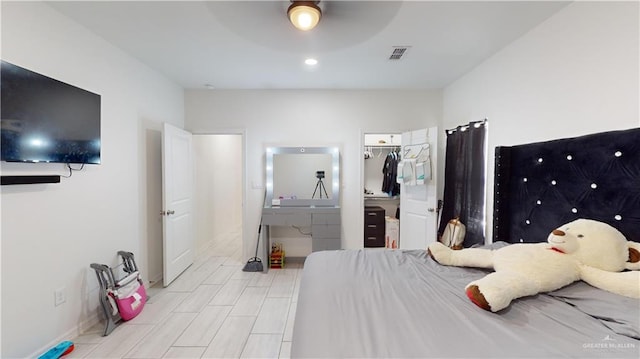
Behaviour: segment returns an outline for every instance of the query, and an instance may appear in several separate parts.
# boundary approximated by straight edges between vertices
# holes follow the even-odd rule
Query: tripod
[[[328,200],[328,196],[325,187],[323,183],[322,178],[319,178],[312,196],[312,199],[315,198],[316,193],[320,188],[319,197],[321,200],[322,198],[322,192],[324,191],[325,196]]]

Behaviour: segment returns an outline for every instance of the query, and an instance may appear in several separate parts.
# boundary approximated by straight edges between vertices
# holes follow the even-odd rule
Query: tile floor
[[[73,340],[75,348],[68,358],[289,358],[290,354],[293,320],[295,315],[302,263],[286,263],[285,269],[272,269],[267,274],[243,272],[242,268],[248,258],[240,258],[240,240],[231,236],[228,241],[215,243],[203,253],[198,253],[195,263],[168,287],[164,288],[159,284],[148,289],[149,300],[139,316],[119,326],[107,337],[100,336],[105,328],[102,323]]]

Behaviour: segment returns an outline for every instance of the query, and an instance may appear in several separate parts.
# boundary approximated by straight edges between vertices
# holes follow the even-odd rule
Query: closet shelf
[[[371,199],[372,200],[395,200],[399,199],[399,196],[390,196],[386,194],[382,193],[378,193],[376,194],[365,194],[365,200]]]

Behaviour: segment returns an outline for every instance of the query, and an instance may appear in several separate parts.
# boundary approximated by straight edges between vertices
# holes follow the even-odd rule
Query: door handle
[[[428,212],[435,212],[435,209],[433,208],[428,208],[428,210],[427,208]]]
[[[166,214],[166,216],[175,214],[175,211],[173,210],[169,210],[165,211],[161,211],[160,214],[161,216],[165,216]]]

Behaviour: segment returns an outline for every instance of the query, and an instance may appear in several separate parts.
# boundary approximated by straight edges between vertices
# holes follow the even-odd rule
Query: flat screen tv
[[[99,164],[101,160],[100,126],[101,118],[101,96],[85,90],[12,64],[2,60],[0,73],[1,91],[0,116],[1,132],[1,160],[9,162],[41,162]]]

